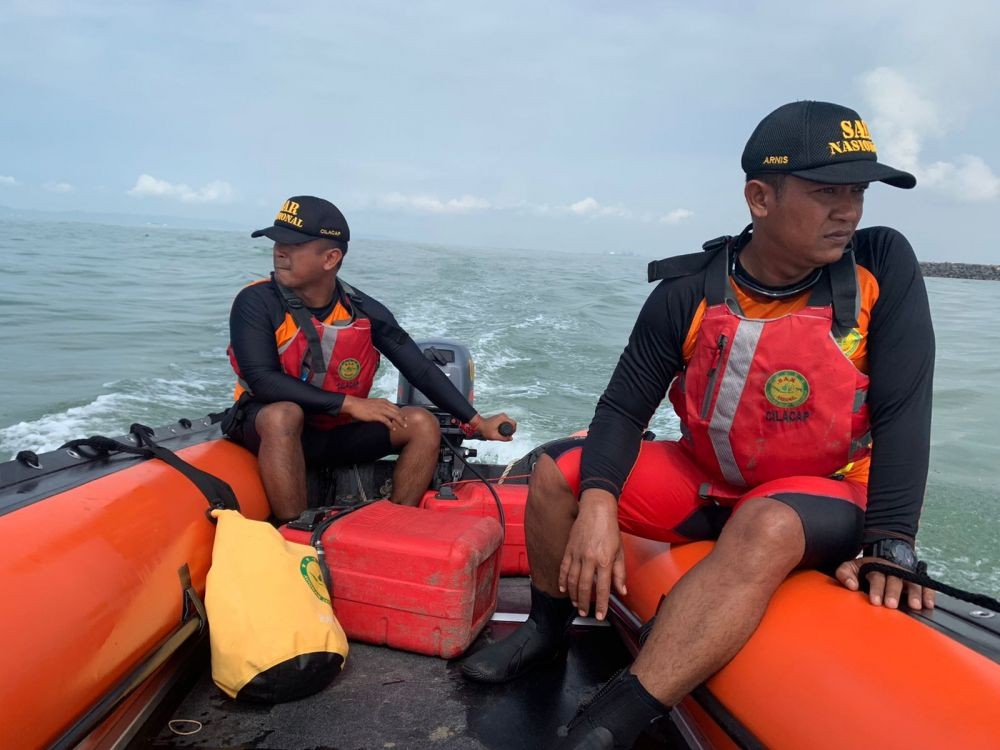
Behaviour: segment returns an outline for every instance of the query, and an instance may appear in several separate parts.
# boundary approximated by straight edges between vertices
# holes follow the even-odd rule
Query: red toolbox
[[[506,576],[529,575],[529,567],[525,543],[524,520],[528,489],[527,484],[494,484],[493,487],[497,492],[504,510],[505,522],[505,532],[500,564],[500,574]],[[484,483],[478,480],[445,485],[440,492],[428,491],[423,497],[421,507],[433,510],[474,517],[499,519],[494,497]]]
[[[379,501],[342,514],[323,531],[322,541],[332,582],[332,607],[349,638],[449,659],[465,652],[496,608],[499,571],[500,524],[493,518],[445,514]],[[280,529],[286,539],[309,545],[312,532],[285,526]]]

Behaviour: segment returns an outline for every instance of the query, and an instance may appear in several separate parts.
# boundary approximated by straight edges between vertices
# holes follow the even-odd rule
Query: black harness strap
[[[130,433],[134,435],[138,443],[149,451],[151,455],[163,461],[181,473],[199,489],[206,498],[213,509],[240,510],[239,503],[230,485],[222,479],[202,470],[183,460],[173,452],[157,444],[153,439],[153,430],[147,426],[135,423],[130,426]]]
[[[818,307],[832,306],[833,321],[831,327],[834,337],[839,339],[858,326],[857,318],[860,311],[860,296],[857,280],[856,265],[852,248],[848,249],[839,260],[823,268],[823,278],[814,286],[808,305]]]
[[[837,338],[841,338],[858,326],[858,316],[860,312],[860,295],[857,279],[856,261],[852,245],[848,247],[840,259],[827,267],[832,298],[831,302],[833,309],[833,335]]]
[[[701,271],[708,263],[711,256],[703,252],[694,253],[667,258],[649,262],[647,269],[647,277],[649,282],[682,277],[692,275]]]
[[[324,374],[328,368],[324,357],[319,336],[313,323],[314,318],[300,298],[289,289],[278,283],[272,272],[272,281],[279,292],[286,311],[290,314],[298,327],[306,337],[309,346],[310,366],[313,372]]]
[[[103,436],[93,436],[66,442],[60,449],[75,450],[85,454],[80,448],[90,449],[95,452],[93,457],[106,456],[115,453],[125,453],[150,458],[158,458],[174,468],[192,482],[204,496],[212,509],[223,509],[240,510],[239,503],[231,487],[223,480],[188,463],[171,451],[157,444],[152,438],[153,430],[145,425],[132,424],[129,431],[135,438],[138,445],[134,446]]]
[[[742,309],[738,302],[730,281],[731,255],[731,245],[727,243],[726,245],[716,250],[709,251],[712,253],[706,272],[705,283],[705,295],[707,306],[712,306],[725,303],[732,312],[739,315],[743,315]]]

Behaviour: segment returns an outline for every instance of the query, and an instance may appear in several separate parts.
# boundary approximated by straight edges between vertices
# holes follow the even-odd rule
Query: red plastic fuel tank
[[[499,572],[500,524],[493,518],[441,513],[379,501],[339,516],[323,533],[322,540],[332,582],[332,604],[338,619],[349,638],[449,659],[463,653],[491,616],[496,606]],[[283,526],[280,532],[291,541],[308,544],[311,533]]]
[[[525,543],[524,520],[528,489],[527,484],[493,484],[503,506],[505,519],[505,532],[500,561],[500,574],[504,576],[517,576],[530,574]],[[447,485],[447,491],[428,491],[422,500],[421,507],[433,510],[475,517],[499,518],[496,503],[492,494],[482,481],[476,480]]]

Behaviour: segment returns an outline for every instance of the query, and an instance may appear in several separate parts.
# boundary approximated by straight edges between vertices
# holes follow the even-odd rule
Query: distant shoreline
[[[924,277],[937,277],[982,280],[1000,281],[1000,265],[988,265],[946,262],[921,262],[920,266]]]

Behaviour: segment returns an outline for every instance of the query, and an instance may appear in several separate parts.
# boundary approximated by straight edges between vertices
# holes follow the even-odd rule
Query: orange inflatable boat
[[[116,452],[99,454],[82,447],[37,455],[25,453],[0,466],[0,662],[0,743],[4,748],[123,747],[163,695],[166,671],[182,660],[197,662],[191,651],[205,627],[200,608],[214,535],[203,492],[176,468],[160,460]],[[668,748],[725,748],[1000,748],[1000,615],[944,596],[933,613],[905,613],[876,608],[819,572],[799,572],[781,586],[756,633],[735,659],[673,711]],[[569,661],[540,671],[520,687],[491,692],[463,682],[444,660],[352,644],[352,666],[329,689],[287,717],[310,716],[310,726],[283,727],[280,706],[265,718],[226,709],[200,661],[202,682],[181,698],[173,721],[203,726],[194,738],[156,728],[156,747],[367,747],[374,736],[397,747],[422,747],[412,737],[451,738],[445,748],[548,748],[557,725],[629,656],[612,630],[592,621],[575,627]],[[456,469],[443,445],[439,478],[424,500],[425,512],[504,517],[508,527],[502,556],[509,579],[501,584],[501,603],[483,638],[498,638],[527,613],[523,525],[526,478],[535,452],[508,467],[475,464],[497,495]],[[663,594],[712,547],[709,543],[670,546],[625,536],[630,595],[612,601],[612,620],[629,650],[636,651],[643,624],[653,616]],[[217,425],[209,418],[156,429],[155,440],[189,463],[226,481],[247,517],[263,519],[268,511],[254,456],[221,437]],[[352,468],[334,500],[348,491],[373,500],[392,466]],[[404,716],[372,729],[372,705],[386,711],[404,705]],[[433,706],[445,707],[455,715],[438,715]]]
[[[880,750],[924,748],[1000,749],[1000,614],[942,595],[935,610],[909,613],[871,606],[862,594],[850,592],[829,576],[813,571],[796,572],[779,588],[754,636],[730,663],[684,701],[672,717],[692,747],[729,748],[808,748],[812,750],[876,747]],[[710,541],[674,546],[624,535],[629,596],[612,601],[613,616],[634,652],[641,626],[654,615],[662,596],[711,549]]]
[[[211,559],[214,525],[206,518],[207,499],[191,481],[166,463],[125,454],[98,456],[84,447],[39,455],[27,454],[0,466],[0,599],[5,604],[0,622],[0,742],[5,748],[70,747],[77,745],[178,649],[195,638],[205,625],[198,609]],[[220,437],[208,418],[156,430],[156,440],[191,464],[210,472],[230,484],[245,516],[266,518],[267,506],[253,455]]]

